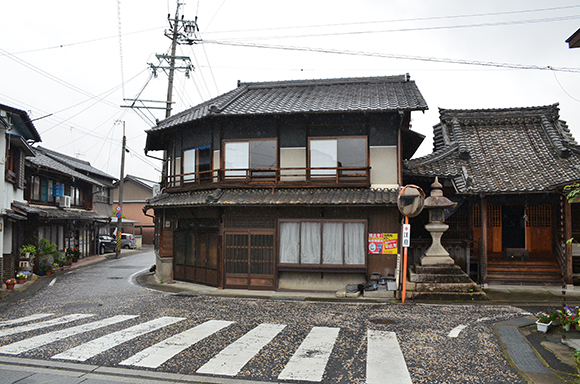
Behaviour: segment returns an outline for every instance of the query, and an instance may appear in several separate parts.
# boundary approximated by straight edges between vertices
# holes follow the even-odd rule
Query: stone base
[[[487,300],[486,294],[471,280],[467,274],[456,265],[451,265],[439,264],[441,265],[423,266],[411,266],[409,269],[409,276],[410,282],[407,283],[406,290],[406,298],[420,299],[459,300]]]
[[[377,290],[375,291],[364,291],[364,297],[367,298],[394,298],[395,296],[395,291]]]
[[[454,265],[455,263],[453,259],[449,256],[423,256],[421,259],[421,265],[424,266],[449,265]]]

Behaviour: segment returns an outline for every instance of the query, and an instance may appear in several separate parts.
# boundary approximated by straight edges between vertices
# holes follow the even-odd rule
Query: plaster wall
[[[345,288],[347,284],[359,284],[366,283],[366,278],[365,274],[358,274],[309,272],[280,272],[279,277],[279,289],[313,291],[336,291]]]
[[[302,147],[295,148],[280,148],[280,159],[281,177],[282,181],[304,181],[306,176],[283,176],[286,175],[306,175],[306,158],[307,160],[306,148]],[[285,170],[282,168],[303,168],[300,170]]]
[[[397,163],[397,146],[376,146],[370,148],[371,184],[371,188],[398,188],[397,172],[398,168]]]

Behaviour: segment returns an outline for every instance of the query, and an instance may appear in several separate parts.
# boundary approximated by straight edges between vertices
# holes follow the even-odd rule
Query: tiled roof
[[[230,206],[234,205],[249,206],[277,206],[300,205],[397,205],[398,190],[394,189],[342,188],[305,189],[223,189],[178,193],[163,193],[149,200],[145,207],[150,208],[175,207],[208,206]]]
[[[277,114],[300,113],[340,112],[402,111],[425,110],[429,108],[414,81],[409,80],[408,75],[396,76],[288,81],[253,83],[240,83],[236,89],[163,120],[149,131],[154,131],[167,128],[211,116]]]
[[[75,209],[77,208],[66,209],[62,209],[55,206],[32,205],[27,202],[21,202],[16,201],[12,202],[13,209],[20,211],[28,215],[37,215],[43,218],[57,220],[81,220],[92,221],[109,222],[110,218],[93,210]]]
[[[99,186],[104,186],[101,182],[95,180],[81,173],[76,171],[60,162],[55,160],[47,155],[42,148],[34,148],[35,156],[26,158],[27,165],[30,165],[46,169],[51,171],[55,171],[69,176],[75,178],[79,179],[91,184]]]
[[[426,156],[406,161],[404,167],[404,174],[413,176],[444,177],[453,179],[460,193],[515,193],[548,191],[554,186],[580,179],[580,148],[572,136],[565,122],[559,120],[558,104],[538,107],[478,110],[460,110],[440,109],[440,123],[434,127],[434,152]]]
[[[22,135],[26,140],[30,140],[34,142],[40,142],[41,140],[40,136],[29,116],[28,113],[22,110],[2,104],[0,104],[0,109],[8,112],[12,114],[12,124],[17,127],[18,134]],[[0,123],[2,126],[5,122],[4,119],[0,117]]]
[[[90,174],[102,177],[111,181],[116,180],[116,178],[92,166],[91,166],[89,162],[85,161],[53,151],[43,147],[36,147],[39,149],[47,156],[80,172],[88,175]]]

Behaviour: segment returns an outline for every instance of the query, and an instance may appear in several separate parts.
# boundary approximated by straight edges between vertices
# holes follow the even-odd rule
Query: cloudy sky
[[[429,112],[413,114],[412,128],[427,137],[416,155],[431,153],[432,126],[438,122],[438,108],[458,109],[524,107],[559,103],[561,119],[567,121],[576,139],[580,139],[580,49],[569,49],[565,40],[580,28],[580,4],[571,0],[496,0],[476,1],[454,0],[309,0],[280,1],[264,0],[189,0],[179,9],[187,21],[197,18],[202,41],[198,44],[179,46],[177,55],[190,57],[195,69],[187,79],[182,71],[176,78],[174,96],[174,114],[234,88],[238,82],[396,75],[409,73],[428,103]],[[149,64],[160,65],[156,54],[168,54],[170,41],[165,35],[168,14],[175,15],[176,0],[30,0],[3,2],[0,29],[0,102],[29,112],[42,138],[42,146],[88,161],[94,166],[114,176],[119,177],[123,126],[124,122],[129,150],[125,173],[158,181],[160,163],[144,155],[145,131],[165,115],[164,110],[133,110],[121,107],[130,103],[127,99],[162,101],[166,99],[167,77],[161,68],[154,78]],[[146,103],[158,107],[163,103]]]

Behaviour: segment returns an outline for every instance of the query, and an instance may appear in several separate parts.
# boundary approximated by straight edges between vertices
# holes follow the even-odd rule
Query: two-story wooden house
[[[34,154],[30,144],[41,141],[40,136],[26,112],[6,105],[0,105],[0,159],[3,163],[5,176],[0,184],[0,256],[2,260],[0,277],[7,278],[14,277],[15,264],[18,260],[19,255],[18,250],[23,244],[24,229],[26,221],[26,216],[15,212],[12,208],[13,202],[24,202],[25,176],[25,158]]]
[[[106,186],[86,175],[77,171],[54,159],[54,152],[45,150],[41,148],[34,148],[35,157],[27,158],[25,172],[27,186],[25,192],[25,202],[13,202],[12,207],[14,211],[27,217],[25,236],[25,243],[34,244],[41,239],[46,239],[57,246],[59,251],[63,251],[67,248],[76,247],[81,251],[81,257],[97,253],[97,236],[101,231],[101,227],[105,232],[111,216],[94,211],[94,192],[96,188],[102,188]]]
[[[156,220],[157,276],[166,281],[175,279],[228,288],[337,290],[349,283],[365,282],[371,272],[394,275],[397,255],[367,254],[369,233],[399,233],[401,218],[396,205],[401,178],[402,159],[411,157],[425,137],[410,130],[411,111],[424,111],[428,107],[415,83],[406,75],[385,77],[246,83],[239,83],[236,89],[164,120],[147,132],[146,151],[163,151],[166,161],[161,193],[149,201],[144,210],[153,210]]]

